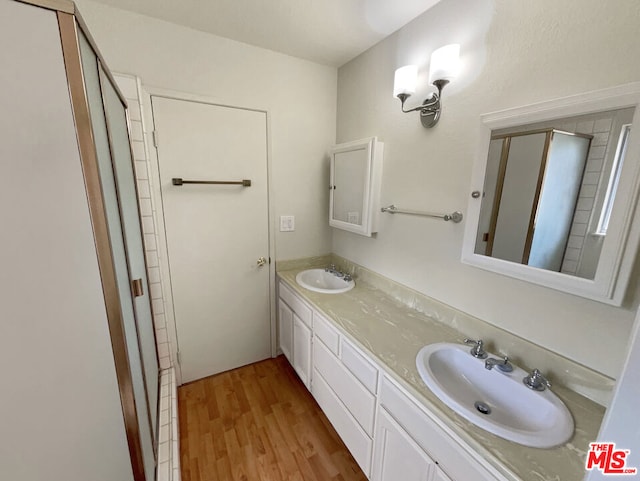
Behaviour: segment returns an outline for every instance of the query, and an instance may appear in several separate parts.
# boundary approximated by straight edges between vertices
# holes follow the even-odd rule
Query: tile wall
[[[158,458],[157,481],[180,481],[179,448],[179,436],[177,420],[177,388],[175,370],[172,366],[169,345],[162,280],[159,264],[157,231],[155,219],[155,211],[151,194],[151,180],[149,175],[148,154],[144,140],[144,133],[139,79],[132,76],[117,74],[114,77],[121,91],[127,100],[130,124],[130,131],[137,184],[146,258],[147,262],[149,285],[161,377],[160,382]]]

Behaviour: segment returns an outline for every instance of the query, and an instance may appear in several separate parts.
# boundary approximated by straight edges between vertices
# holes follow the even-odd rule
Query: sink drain
[[[491,408],[485,403],[480,401],[476,401],[474,404],[475,408],[481,413],[487,415],[491,414]]]

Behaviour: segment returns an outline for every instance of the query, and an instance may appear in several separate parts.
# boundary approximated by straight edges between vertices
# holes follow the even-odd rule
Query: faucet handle
[[[464,342],[467,344],[474,344],[474,347],[470,350],[470,354],[475,357],[479,359],[486,359],[488,356],[486,352],[484,351],[483,347],[484,343],[483,340],[473,340],[465,337]]]
[[[538,391],[542,391],[551,387],[551,382],[543,376],[541,372],[537,369],[533,369],[531,373],[523,379],[523,383],[529,388]]]

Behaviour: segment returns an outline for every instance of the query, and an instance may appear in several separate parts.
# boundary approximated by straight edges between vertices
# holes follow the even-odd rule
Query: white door
[[[269,257],[266,113],[262,112],[152,96],[152,104],[157,143],[161,188],[182,379],[187,382],[264,359],[271,356],[271,336],[269,294],[269,265],[258,260]],[[173,178],[180,178],[185,181],[251,181],[251,185],[190,184],[174,185]]]

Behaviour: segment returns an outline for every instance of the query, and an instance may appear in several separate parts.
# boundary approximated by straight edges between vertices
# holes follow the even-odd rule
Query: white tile
[[[602,171],[603,163],[603,159],[591,159],[587,161],[586,172],[598,172],[598,173]]]
[[[137,141],[144,142],[143,132],[142,127],[142,122],[138,120],[130,120],[130,136],[132,141]]]
[[[168,357],[169,355],[169,344],[167,343],[158,343],[157,348],[159,357]]]
[[[577,124],[575,132],[589,134],[593,132],[594,122],[593,120],[587,120],[589,121],[584,121],[580,122]]]
[[[181,481],[181,477],[180,468],[178,467],[174,467],[173,472],[173,477],[172,481]]]
[[[144,143],[141,141],[132,141],[132,148],[134,160],[139,161],[146,160],[146,156],[144,148]]]
[[[138,160],[134,162],[136,174],[136,179],[140,180],[141,179],[148,179],[147,161],[143,160]]]
[[[170,465],[169,461],[158,464],[157,473],[157,481],[172,481],[172,476],[173,474],[171,468],[170,470]]]
[[[577,203],[576,206],[576,210],[584,211],[585,210],[591,210],[593,206],[593,203],[594,199],[592,198],[585,197],[583,198],[579,198]]]
[[[142,225],[143,233],[153,233],[155,232],[155,228],[153,218],[150,216],[143,216],[141,220],[142,221]]]
[[[156,299],[152,300],[152,306],[153,312],[157,314],[164,313],[164,304],[163,299]]]
[[[132,100],[128,102],[128,107],[129,119],[132,121],[141,121],[141,112],[140,107],[137,101],[133,100]]]
[[[162,426],[169,426],[170,420],[169,410],[160,411],[159,425]],[[163,438],[160,438],[160,442],[163,442],[167,439]]]
[[[158,462],[162,463],[167,462],[169,461],[170,453],[170,442],[164,442],[166,443],[162,443],[159,445],[158,454]]]
[[[612,122],[612,118],[609,118],[605,119],[600,119],[595,121],[593,132],[607,132],[611,130]]]
[[[161,443],[165,441],[166,440],[170,440],[170,428],[169,424],[163,424],[165,425],[160,425],[159,434],[159,439]]]
[[[171,358],[167,356],[168,357],[159,357],[159,364],[161,369],[167,369],[171,367]]]
[[[141,216],[152,216],[153,214],[151,200],[147,198],[140,198],[139,201],[140,208],[140,212]],[[151,248],[153,247],[145,247],[148,249],[155,249],[155,247]]]
[[[160,283],[154,283],[150,285],[150,294],[152,299],[161,299],[163,296],[162,287]]]
[[[155,251],[146,251],[147,266],[151,267],[155,267],[159,265],[157,253],[157,251],[153,250]]]
[[[168,343],[168,339],[167,330],[165,329],[156,329],[155,332],[156,338],[156,342],[159,343]]]
[[[566,250],[564,259],[567,260],[578,261],[580,256],[581,251],[580,249],[572,248],[571,248],[566,249]]]
[[[560,125],[560,129],[569,132],[576,132],[577,124],[574,122],[566,122]]]
[[[590,148],[588,158],[591,159],[603,159],[605,155],[606,150],[606,146],[598,146],[596,147],[592,147]]]
[[[167,384],[165,385],[161,385],[160,390],[160,398],[169,398],[170,394],[170,392],[169,385]]]
[[[581,210],[580,211],[576,211],[574,215],[574,222],[579,223],[588,223],[590,217],[591,211]]]
[[[585,185],[581,188],[580,193],[580,197],[595,197],[595,195],[597,187],[596,185]]]
[[[562,273],[575,274],[577,270],[577,262],[575,261],[567,260],[563,262],[563,264],[561,270]]]
[[[140,198],[151,198],[150,187],[148,180],[142,179],[138,181],[138,194]]]
[[[599,181],[600,177],[600,173],[598,172],[585,172],[585,173],[583,177],[583,185],[597,185]]]
[[[162,313],[156,312],[154,310],[154,327],[157,329],[165,329],[167,328],[166,323],[166,319],[163,312]]]
[[[601,133],[597,133],[593,134],[593,138],[591,144],[591,146],[595,147],[596,146],[606,146],[609,140],[609,132],[599,132]]]
[[[570,235],[583,236],[586,234],[587,228],[587,224],[573,224],[570,233]]]
[[[148,275],[149,283],[154,283],[161,282],[160,271],[159,267],[155,267],[153,268],[149,268],[148,271]],[[148,234],[151,235],[153,234]]]
[[[172,440],[172,459],[177,459],[179,456],[179,448],[178,441],[179,440],[176,439]]]
[[[578,248],[578,249],[582,248],[583,243],[584,241],[584,237],[582,236],[577,236],[573,235],[575,236],[570,236],[568,240],[567,247],[574,248]]]
[[[154,233],[150,233],[148,234],[144,234],[144,245],[146,250],[157,250],[157,246],[156,237]],[[154,282],[159,282],[159,280],[158,280]],[[148,199],[143,199],[146,200]]]

